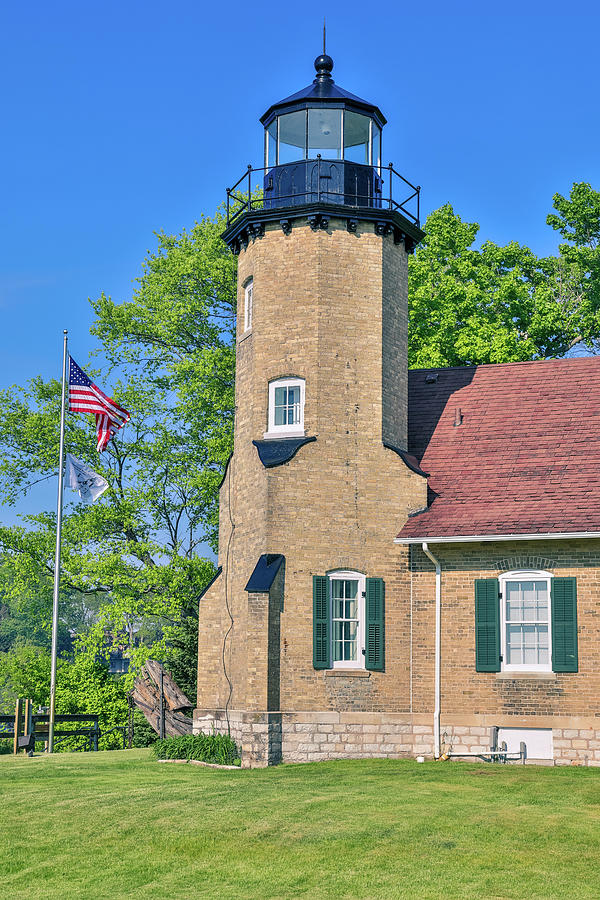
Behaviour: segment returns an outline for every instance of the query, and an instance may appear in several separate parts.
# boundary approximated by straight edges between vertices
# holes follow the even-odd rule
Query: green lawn
[[[49,758],[0,757],[0,896],[31,898],[204,898],[329,898],[337,900],[391,898],[478,898],[570,898],[600,898],[600,769],[548,768],[381,760],[332,762],[248,771],[226,771],[154,762],[146,750],[62,755]]]

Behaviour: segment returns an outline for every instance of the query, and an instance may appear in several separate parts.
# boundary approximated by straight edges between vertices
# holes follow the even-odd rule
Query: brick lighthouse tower
[[[422,236],[418,220],[418,189],[380,162],[385,117],[375,106],[340,88],[332,79],[333,60],[325,54],[315,60],[316,77],[307,88],[270,107],[262,118],[265,140],[264,169],[250,170],[228,194],[229,217],[224,239],[238,258],[236,400],[234,449],[220,491],[219,574],[200,600],[197,731],[228,730],[242,748],[242,765],[265,765],[288,759],[311,759],[349,755],[343,718],[357,711],[384,717],[408,710],[408,672],[404,647],[408,616],[401,562],[404,551],[392,541],[410,513],[426,506],[426,480],[407,452],[407,258]]]

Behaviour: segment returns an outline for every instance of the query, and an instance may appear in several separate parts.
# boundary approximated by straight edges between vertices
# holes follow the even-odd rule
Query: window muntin
[[[329,586],[331,617],[331,636],[332,646],[331,659],[333,668],[365,668],[364,644],[364,620],[365,612],[364,603],[365,581],[364,576],[358,573],[342,571],[329,574]]]
[[[312,108],[308,112],[308,159],[314,159],[320,154],[323,159],[342,159],[342,131],[341,127],[342,109]]]
[[[270,382],[269,390],[268,431],[264,434],[265,438],[304,436],[304,414],[305,384],[304,379],[290,377]]]
[[[331,587],[332,616],[333,632],[333,649],[332,658],[334,662],[341,661],[351,661],[356,662],[358,657],[357,645],[358,629],[358,582],[354,579],[331,578]]]
[[[551,671],[551,577],[548,573],[538,572],[512,572],[500,577],[501,593],[501,643],[502,669],[506,671]]]
[[[295,426],[299,426],[300,422],[300,386],[298,385],[275,387],[274,408],[274,422],[275,426],[282,426],[286,425]]]
[[[245,285],[244,296],[244,331],[248,331],[252,326],[253,302],[253,281],[252,279]]]

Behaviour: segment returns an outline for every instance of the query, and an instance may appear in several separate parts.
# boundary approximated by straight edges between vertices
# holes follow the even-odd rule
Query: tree
[[[185,619],[214,570],[212,562],[200,555],[207,541],[215,546],[217,487],[232,444],[233,409],[235,261],[219,237],[224,225],[221,216],[203,220],[181,236],[158,235],[158,251],[148,254],[131,301],[118,305],[104,295],[92,303],[97,318],[92,331],[99,337],[107,365],[89,374],[112,388],[113,395],[131,414],[131,424],[119,432],[100,459],[95,450],[95,428],[83,416],[67,416],[66,449],[89,463],[109,481],[108,491],[93,506],[67,500],[63,522],[62,586],[61,609],[67,595],[98,599],[97,612],[77,640],[77,649],[93,660],[110,645],[128,640],[135,664],[152,655],[164,659],[167,644],[161,629]],[[0,393],[0,499],[13,504],[36,482],[57,472],[60,384],[35,378],[24,388],[14,388]],[[10,601],[42,592],[47,616],[53,574],[54,512],[24,517],[23,527],[0,527],[0,574]],[[160,626],[151,645],[135,646],[135,633],[150,621]]]
[[[600,334],[597,296],[584,290],[594,265],[598,267],[597,252],[591,247],[574,258],[570,248],[562,244],[559,257],[537,258],[528,247],[513,242],[503,247],[486,240],[478,250],[473,246],[479,230],[478,224],[464,222],[449,203],[429,215],[424,227],[426,236],[409,262],[409,363],[411,367],[452,366],[507,362],[561,356],[583,337],[589,341]]]
[[[553,196],[553,206],[557,213],[547,215],[547,224],[560,233],[567,242],[559,245],[559,250],[562,270],[567,272],[573,300],[578,307],[580,328],[577,337],[598,351],[600,295],[600,194],[587,183],[573,183],[568,199],[558,193]]]
[[[59,658],[57,670],[56,714],[98,714],[100,732],[108,732],[116,726],[125,725],[127,721],[128,705],[125,685],[122,680],[110,676],[105,666],[85,654],[77,654],[73,660]],[[10,712],[14,711],[14,700],[18,697],[31,699],[35,707],[48,705],[50,677],[50,653],[47,649],[30,645],[14,647],[10,652],[0,654],[0,709]],[[99,742],[100,749],[111,749],[122,747],[122,731],[104,735]],[[81,746],[79,739],[68,738],[66,749],[75,749]]]
[[[109,482],[109,490],[92,507],[70,500],[65,505],[61,610],[83,609],[75,647],[91,664],[112,644],[129,643],[135,665],[151,655],[170,661],[183,688],[193,694],[196,667],[195,640],[198,595],[214,572],[214,565],[202,555],[207,544],[216,549],[218,485],[232,448],[234,408],[234,345],[236,261],[220,238],[225,223],[220,213],[177,235],[159,234],[157,250],[148,253],[131,299],[119,304],[103,294],[91,304],[96,318],[92,329],[100,343],[100,367],[91,371],[131,413],[131,423],[116,436],[100,459],[96,453],[93,423],[80,416],[67,417],[66,449],[93,465]],[[595,342],[600,334],[598,303],[600,198],[588,185],[574,185],[569,199],[556,195],[549,224],[566,238],[556,257],[540,258],[515,241],[503,247],[488,241],[476,249],[477,224],[463,222],[449,204],[430,214],[425,225],[426,237],[409,262],[410,366],[443,366],[532,359],[563,355],[577,341]],[[0,501],[13,504],[39,480],[56,476],[60,384],[35,377],[26,387],[0,392]],[[55,514],[44,512],[24,518],[22,527],[0,527],[0,587],[4,612],[18,632],[17,615],[35,602],[40,625],[32,637],[44,648],[48,636],[54,548]],[[10,646],[19,644],[13,628]]]

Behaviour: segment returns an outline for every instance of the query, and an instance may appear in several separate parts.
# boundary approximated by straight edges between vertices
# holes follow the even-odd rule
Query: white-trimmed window
[[[293,377],[287,377],[270,382],[268,400],[268,430],[263,437],[267,438],[304,436],[304,414],[305,384],[304,379]]]
[[[252,326],[253,302],[253,279],[251,278],[246,284],[244,290],[244,331],[250,330]]]
[[[364,628],[365,610],[365,577],[359,573],[343,570],[328,574],[331,609],[331,660],[333,668],[365,668],[365,632]]]
[[[551,649],[552,645],[551,624],[551,590],[552,574],[542,571],[514,571],[503,574],[499,579],[501,600],[500,605],[502,671],[552,671]]]

